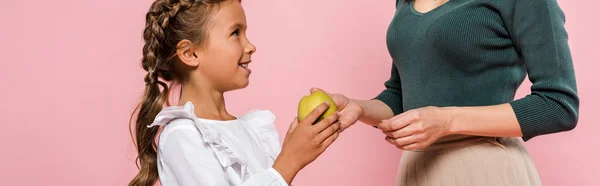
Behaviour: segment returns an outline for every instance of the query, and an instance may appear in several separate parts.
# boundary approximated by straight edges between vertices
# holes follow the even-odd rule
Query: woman
[[[570,130],[577,125],[579,105],[575,77],[564,25],[564,15],[556,0],[398,0],[396,4],[396,11],[387,33],[387,45],[393,61],[390,79],[385,82],[386,89],[373,100],[360,100],[350,99],[340,94],[333,94],[334,100],[342,109],[340,120],[344,129],[359,120],[381,129],[390,143],[405,151],[400,162],[398,176],[398,185],[542,185],[534,164],[518,136],[526,141],[536,136]],[[532,83],[531,94],[521,99],[513,100],[516,90],[527,75]]]

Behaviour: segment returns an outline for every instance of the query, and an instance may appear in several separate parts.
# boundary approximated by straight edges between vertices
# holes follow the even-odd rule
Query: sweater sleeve
[[[523,98],[510,102],[521,128],[524,140],[528,140],[536,136],[571,130],[576,126],[578,119],[578,112],[579,102],[573,65],[568,42],[568,37],[565,27],[565,15],[555,0],[511,0],[502,2],[506,3],[501,8],[501,13],[513,41],[523,60],[529,79],[532,83],[530,94]]]
[[[378,96],[373,98],[381,101],[387,105],[393,112],[395,116],[403,112],[402,89],[401,85],[401,81],[398,70],[395,64],[392,64],[391,73],[390,77],[384,84],[386,89],[381,92]]]

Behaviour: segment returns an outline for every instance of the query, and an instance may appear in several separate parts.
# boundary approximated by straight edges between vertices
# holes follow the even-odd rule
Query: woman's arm
[[[506,5],[500,9],[501,14],[506,21],[506,25],[517,49],[522,56],[529,79],[533,84],[531,88],[531,94],[523,98],[510,103],[513,109],[522,131],[525,140],[541,135],[570,130],[576,126],[578,118],[579,99],[577,94],[577,90],[574,69],[568,43],[568,35],[564,26],[565,22],[565,15],[555,0],[535,0],[527,1],[513,0],[500,2]]]
[[[522,135],[520,126],[510,105],[508,104],[501,104],[503,105],[471,107],[426,107],[410,110],[404,113],[383,121],[379,126],[387,137],[386,140],[399,148],[405,150],[412,150],[424,148],[433,143],[441,137],[454,134],[461,134],[479,136],[504,137],[517,137]]]
[[[450,117],[449,124],[449,134],[460,134],[480,136],[505,137],[522,137],[522,133],[520,125],[510,104],[500,104],[502,105],[491,106],[469,107],[457,107],[445,108],[449,113]]]
[[[341,115],[340,117],[340,121],[342,125],[342,130],[348,128],[359,120],[364,123],[369,125],[376,126],[383,120],[393,117],[393,116],[402,112],[402,100],[401,83],[399,74],[395,64],[392,64],[390,77],[384,84],[386,88],[375,98],[371,100],[364,100],[350,99],[341,94],[330,94],[336,104],[340,110]],[[317,88],[313,88],[310,92],[319,91],[323,91]]]
[[[350,101],[355,103],[361,107],[363,111],[362,112],[359,117],[359,120],[364,123],[369,125],[376,126],[381,123],[382,120],[387,119],[388,119],[394,116],[394,114],[391,108],[383,102],[379,100],[375,99],[373,100],[350,100]]]

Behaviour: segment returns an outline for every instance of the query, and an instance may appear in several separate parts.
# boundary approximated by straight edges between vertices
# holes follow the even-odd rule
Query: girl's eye
[[[234,36],[238,36],[239,34],[239,29],[237,29],[230,35]]]

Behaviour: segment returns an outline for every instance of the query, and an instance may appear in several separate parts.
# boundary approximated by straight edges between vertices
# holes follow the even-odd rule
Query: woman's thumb
[[[326,92],[322,90],[323,89],[317,88],[311,88],[310,91],[312,93],[319,91]]]

